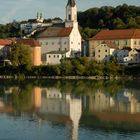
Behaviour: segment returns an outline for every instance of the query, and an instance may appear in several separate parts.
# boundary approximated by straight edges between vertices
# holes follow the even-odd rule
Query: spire
[[[67,7],[69,4],[72,8],[73,7],[76,5],[75,0],[68,0]]]
[[[41,12],[40,15],[40,19],[44,18],[43,17]]]
[[[37,20],[39,17],[39,12],[37,12]]]

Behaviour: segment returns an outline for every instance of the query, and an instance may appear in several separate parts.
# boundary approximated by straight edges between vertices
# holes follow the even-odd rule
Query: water
[[[37,81],[33,80],[23,81],[12,81],[4,80],[0,82],[0,140],[68,140],[134,140],[139,140],[140,138],[140,81],[125,81],[102,81],[80,80],[66,80],[43,80]]]

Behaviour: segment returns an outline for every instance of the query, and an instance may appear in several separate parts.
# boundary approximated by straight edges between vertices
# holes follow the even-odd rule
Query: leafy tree
[[[70,75],[72,71],[73,65],[72,67],[71,61],[67,59],[63,59],[61,62],[60,67],[61,71],[61,75]]]
[[[15,44],[11,46],[10,57],[11,57],[11,61],[13,66],[18,67],[22,69],[30,70],[32,65],[32,60],[31,51],[31,47],[27,45],[21,44]]]
[[[117,29],[120,29],[125,28],[125,24],[124,23],[120,18],[117,18],[113,20],[113,27]]]
[[[128,28],[133,28],[137,27],[137,25],[135,20],[136,19],[132,17],[128,19],[128,26],[127,24]]]

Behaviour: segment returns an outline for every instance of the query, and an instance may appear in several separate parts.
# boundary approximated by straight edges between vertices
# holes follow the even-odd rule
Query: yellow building
[[[94,57],[95,52],[95,48],[101,44],[105,41],[107,41],[111,43],[112,43],[118,47],[118,49],[121,49],[125,47],[129,47],[133,49],[134,48],[136,49],[140,49],[140,29],[123,29],[121,30],[103,30],[98,33],[92,38],[89,41],[89,55],[90,57]]]
[[[99,63],[102,62],[109,62],[111,57],[111,56],[115,56],[116,51],[116,47],[113,45],[106,42],[103,42],[103,43],[96,47],[95,48],[95,54],[94,58],[95,56],[95,61]]]

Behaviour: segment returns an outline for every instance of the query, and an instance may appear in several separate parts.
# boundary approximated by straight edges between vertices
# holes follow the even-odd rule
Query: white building
[[[117,57],[118,63],[126,65],[131,64],[136,64],[140,63],[140,50],[136,49],[126,48],[122,48],[124,49],[119,50],[117,54]]]
[[[27,36],[32,35],[37,31],[38,31],[42,30],[47,27],[53,26],[53,24],[59,24],[61,23],[62,25],[63,21],[63,20],[57,17],[53,19],[44,19],[41,12],[40,15],[38,12],[36,18],[37,19],[29,19],[28,21],[24,21],[20,22],[20,28],[22,35],[29,35]]]
[[[68,2],[66,8],[66,17],[65,26],[63,27],[50,27],[48,28],[38,36],[38,40],[39,40],[41,47],[42,60],[42,64],[53,64],[60,63],[60,58],[58,62],[58,58],[54,59],[54,57],[47,57],[51,55],[54,56],[56,53],[53,54],[53,52],[58,52],[57,53],[57,55],[61,55],[63,51],[64,54],[67,58],[72,57],[80,56],[81,50],[81,37],[80,33],[78,29],[77,14],[77,9],[76,5],[75,0],[68,0]]]

